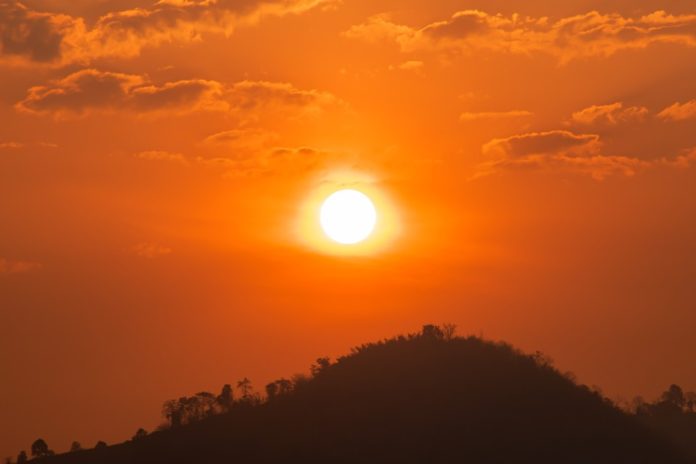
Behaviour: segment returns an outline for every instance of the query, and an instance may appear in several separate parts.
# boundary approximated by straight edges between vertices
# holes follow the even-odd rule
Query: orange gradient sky
[[[259,390],[271,379],[304,371],[317,356],[337,356],[360,343],[419,328],[424,323],[454,322],[462,333],[506,340],[527,351],[541,350],[584,383],[600,386],[611,398],[654,397],[671,382],[695,390],[696,316],[696,5],[682,0],[455,1],[393,0],[24,0],[0,0],[0,423],[0,456],[14,455],[40,436],[59,452],[76,439],[84,445],[128,439],[138,427],[155,428],[163,401],[249,377]],[[326,242],[313,215],[320,199],[342,186],[370,193],[382,216],[375,237],[352,249]]]

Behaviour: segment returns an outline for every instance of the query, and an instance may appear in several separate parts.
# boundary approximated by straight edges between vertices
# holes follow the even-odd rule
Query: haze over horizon
[[[696,391],[696,371],[690,369],[696,345],[696,117],[696,7],[693,2],[640,0],[501,1],[333,0],[162,1],[140,0],[0,0],[0,359],[0,456],[14,456],[40,436],[62,451],[75,439],[86,445],[126,440],[139,427],[156,428],[162,401],[248,378],[259,388],[272,379],[303,371],[317,356],[339,356],[360,343],[419,329],[425,323],[454,322],[462,334],[477,334],[550,356],[561,371],[572,371],[582,383],[597,386],[610,398],[656,397],[673,382]],[[345,187],[366,193],[378,215],[371,237],[355,245],[336,244],[320,229],[318,207],[328,194]]]

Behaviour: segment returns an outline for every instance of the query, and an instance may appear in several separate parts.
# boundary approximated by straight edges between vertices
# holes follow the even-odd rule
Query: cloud
[[[392,41],[400,45],[402,49],[407,50],[416,39],[417,30],[405,25],[400,25],[392,22],[388,15],[383,14],[370,17],[363,24],[354,25],[342,34],[349,39],[357,39],[372,43]]]
[[[593,134],[578,134],[563,130],[528,133],[490,141],[482,147],[483,153],[493,159],[480,165],[474,178],[492,174],[504,170],[542,170],[570,172],[589,175],[598,181],[614,175],[632,176],[649,166],[649,162],[631,157],[602,155],[599,135]]]
[[[466,122],[479,120],[502,119],[534,116],[533,113],[525,110],[511,110],[509,111],[500,111],[478,112],[465,112],[461,113],[459,118],[461,122]]]
[[[494,139],[483,146],[483,152],[488,155],[499,154],[508,158],[517,159],[533,155],[548,155],[560,153],[580,155],[585,155],[599,152],[599,136],[594,134],[577,134],[564,130],[553,130],[545,132],[535,132],[498,139]]]
[[[176,153],[160,150],[150,150],[148,151],[143,151],[135,154],[134,156],[137,158],[150,161],[161,161],[168,162],[185,165],[189,165],[188,161],[184,155],[180,153]]]
[[[250,151],[257,151],[268,147],[279,137],[276,133],[265,129],[257,128],[238,128],[213,134],[209,136],[204,140],[204,144],[212,147],[219,148],[232,152],[231,156],[241,156]]]
[[[85,115],[91,112],[131,111],[140,114],[151,114],[155,113],[180,114],[196,111],[228,111],[251,116],[261,111],[298,116],[319,114],[328,107],[341,104],[340,100],[328,92],[298,89],[288,83],[278,83],[262,81],[243,81],[228,86],[217,81],[198,79],[182,80],[160,84],[152,84],[146,76],[101,71],[94,69],[84,69],[45,85],[30,88],[25,98],[15,105],[19,111],[41,115],[52,115],[59,118]]]
[[[246,153],[232,157],[197,158],[198,162],[202,165],[222,170],[224,178],[235,178],[273,175],[281,172],[286,175],[292,172],[308,172],[320,166],[328,154],[308,147],[291,148],[277,147],[275,148]]]
[[[415,60],[409,60],[396,65],[397,66],[391,65],[389,66],[389,70],[415,71],[419,71],[423,69],[424,65],[423,61]]]
[[[11,260],[3,258],[0,258],[0,274],[16,274],[25,273],[37,270],[43,266],[40,263],[28,261],[16,260]]]
[[[29,9],[17,1],[0,1],[0,56],[6,61],[12,62],[24,60],[40,63],[47,63],[55,60],[60,57],[64,46],[69,43],[78,35],[85,33],[84,21],[78,18],[73,18],[67,15],[37,12]]]
[[[226,98],[233,110],[250,113],[261,110],[267,112],[280,113],[290,109],[296,116],[319,115],[326,109],[345,106],[343,102],[331,93],[315,90],[309,90],[299,89],[289,83],[280,82],[258,81],[245,80],[231,85],[226,92]]]
[[[571,118],[574,123],[586,125],[617,125],[622,123],[637,122],[645,120],[649,113],[647,108],[639,106],[624,107],[622,102],[611,103],[613,104],[599,105],[594,105],[573,113]]]
[[[24,144],[19,142],[9,141],[7,142],[0,142],[0,149],[19,149],[24,147]]]
[[[150,242],[143,242],[145,243],[140,243],[132,247],[130,250],[138,256],[149,259],[152,259],[168,255],[172,253],[172,249],[168,247],[158,244]]]
[[[647,160],[631,156],[617,155],[609,155],[602,153],[602,144],[599,136],[595,134],[577,134],[564,130],[552,130],[554,131],[528,133],[490,141],[482,147],[482,152],[491,159],[479,165],[471,180],[503,171],[517,171],[530,170],[571,173],[591,176],[595,180],[603,180],[612,176],[623,176],[630,177],[645,170],[663,167],[674,168],[688,168],[696,163],[696,147],[674,157],[663,157]]]
[[[94,110],[107,111],[126,109],[142,112],[151,112],[164,110],[185,112],[208,107],[214,107],[219,102],[222,86],[215,81],[197,80],[186,80],[168,83],[158,86],[150,84],[144,76],[87,69],[76,72],[45,86],[30,87],[27,97],[16,105],[17,110],[37,114],[52,114],[57,116],[82,115]]]
[[[0,59],[11,62],[64,64],[78,62],[87,63],[96,58],[105,57],[130,57],[139,55],[143,48],[157,46],[163,43],[196,41],[205,33],[231,34],[238,25],[253,24],[266,17],[301,13],[320,6],[329,7],[337,0],[160,0],[150,7],[111,12],[99,18],[92,27],[87,27],[84,19],[63,14],[48,13],[31,10],[15,0],[0,0]]]
[[[663,165],[675,168],[684,168],[682,169],[690,168],[692,164],[696,164],[696,147],[685,151],[685,152],[673,158],[662,158],[657,162]]]
[[[696,118],[696,99],[683,103],[677,102],[661,111],[657,116],[663,120],[680,121],[688,119]]]
[[[394,23],[387,15],[373,16],[361,24],[352,26],[343,34],[347,37],[372,42],[388,41],[397,44],[403,53],[424,50],[458,50],[465,52],[484,50],[522,54],[545,53],[557,57],[559,61],[564,62],[583,57],[609,56],[621,50],[641,49],[657,43],[679,44],[690,47],[696,46],[696,14],[674,15],[661,11],[638,17],[627,17],[614,13],[605,15],[595,11],[563,18],[553,22],[546,17],[526,17],[516,14],[510,16],[494,15],[478,10],[463,10],[455,13],[448,19],[431,23],[419,28]]]

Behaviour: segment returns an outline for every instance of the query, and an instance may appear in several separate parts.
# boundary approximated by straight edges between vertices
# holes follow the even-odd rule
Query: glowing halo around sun
[[[354,245],[367,239],[374,230],[378,219],[377,212],[373,203],[369,197],[360,191],[352,189],[342,189],[331,194],[322,204],[319,217],[321,226],[325,234],[334,241],[344,245]]]
[[[321,174],[313,179],[314,186],[308,191],[304,200],[299,203],[295,232],[298,243],[307,248],[323,254],[346,256],[365,256],[386,252],[397,243],[397,239],[401,234],[401,222],[397,213],[398,209],[388,190],[371,174],[354,170],[350,168],[339,168]]]

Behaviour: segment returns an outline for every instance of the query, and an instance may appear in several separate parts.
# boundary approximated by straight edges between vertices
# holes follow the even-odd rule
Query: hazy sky
[[[128,439],[138,427],[155,428],[163,401],[249,377],[259,390],[272,379],[302,371],[317,357],[343,354],[353,345],[419,328],[424,323],[454,322],[462,333],[506,340],[527,351],[541,350],[584,383],[600,386],[609,397],[655,396],[672,382],[695,390],[696,316],[696,3],[682,0],[455,1],[373,0],[35,0],[0,2],[0,456],[14,455],[40,436],[60,452],[76,439],[85,446]],[[326,193],[344,186],[359,188],[374,197],[382,221],[372,242],[349,249],[331,245],[315,229],[315,204]]]

